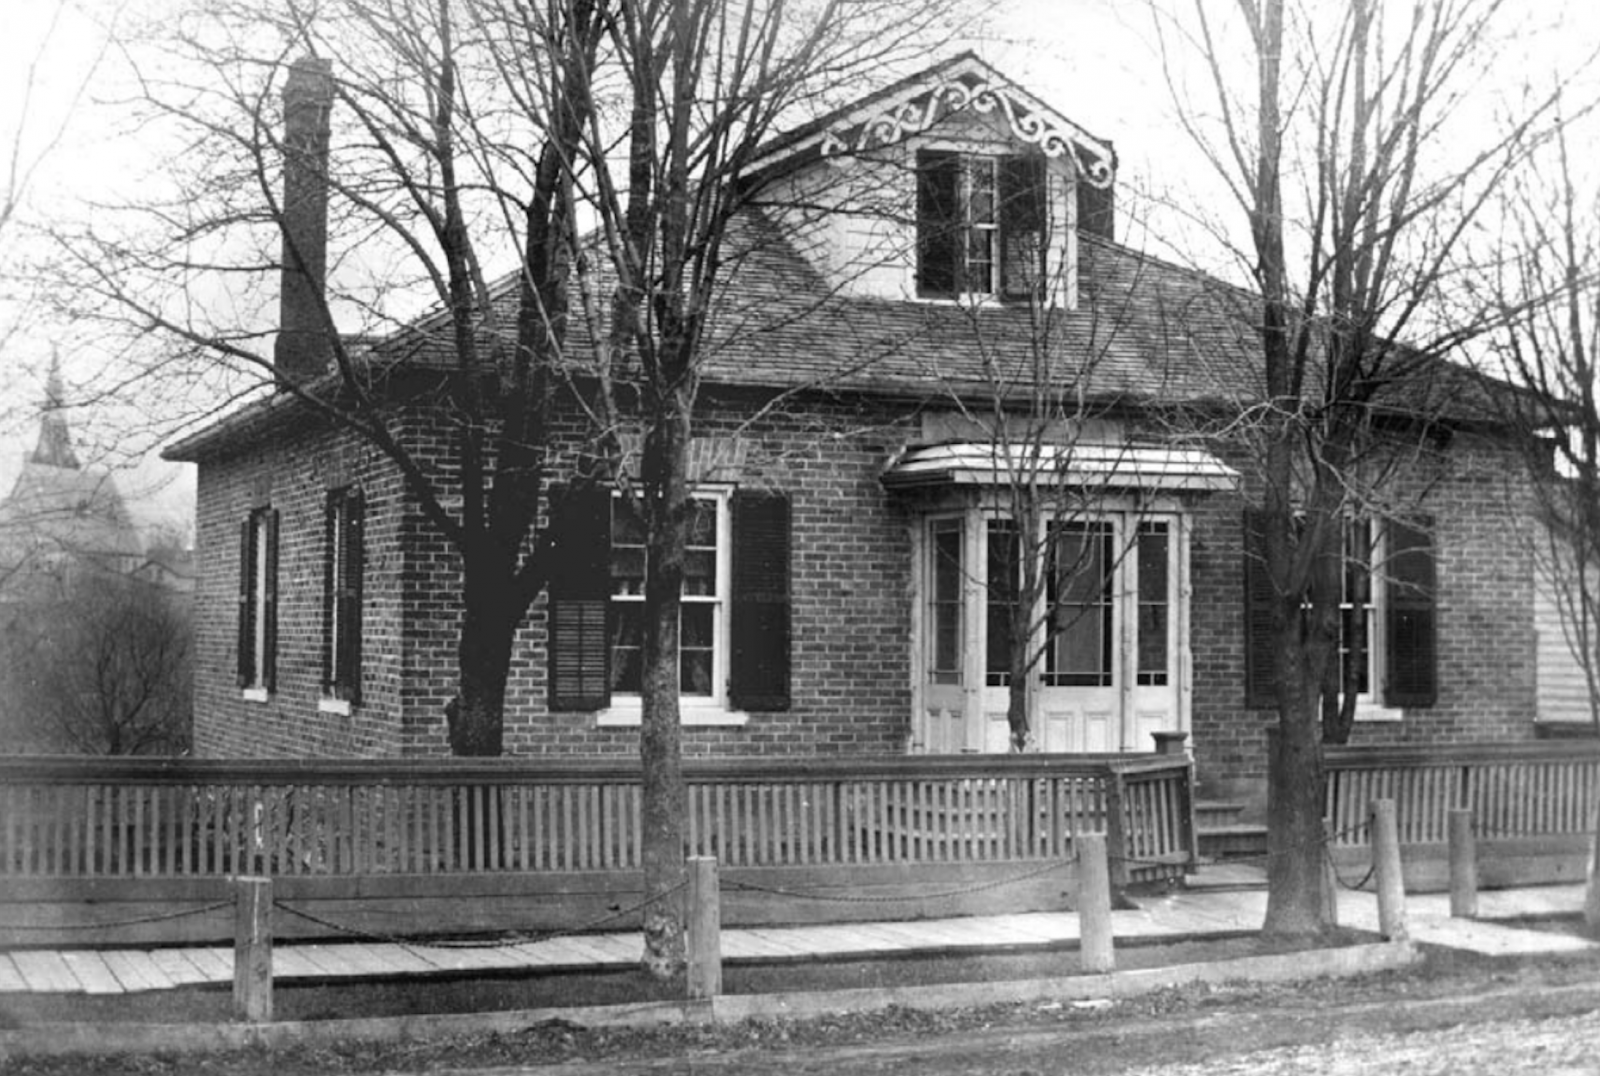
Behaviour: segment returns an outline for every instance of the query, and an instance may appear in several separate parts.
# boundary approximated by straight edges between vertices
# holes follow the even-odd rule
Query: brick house
[[[1115,241],[1115,151],[974,57],[964,54],[811,124],[773,145],[757,167],[764,197],[740,219],[736,262],[704,368],[692,463],[699,508],[683,614],[684,750],[725,756],[1006,750],[1006,639],[994,611],[1019,540],[1003,506],[1018,459],[1047,459],[1054,488],[1074,492],[1072,515],[1052,520],[1042,556],[1074,561],[1074,577],[1047,598],[1058,615],[1029,674],[1034,745],[1049,751],[1149,751],[1153,733],[1186,732],[1204,780],[1218,786],[1259,777],[1272,713],[1252,646],[1246,467],[1226,439],[1203,436],[1207,416],[1235,414],[1256,385],[1247,295]],[[447,753],[445,709],[452,697],[459,571],[384,456],[283,394],[256,403],[169,448],[167,457],[199,463],[196,752],[201,755],[415,757]],[[1425,444],[1399,480],[1406,518],[1352,520],[1351,618],[1365,626],[1348,648],[1364,685],[1355,742],[1510,740],[1536,734],[1532,573],[1513,538],[1523,506],[1504,481],[1521,457],[1471,402],[1473,381],[1440,370],[1416,416]],[[506,750],[520,756],[615,757],[637,751],[640,535],[607,496],[572,505],[591,555],[577,557],[521,625],[506,716]],[[450,420],[428,404],[429,334],[445,335],[442,319],[424,319],[406,333],[405,361],[391,365],[395,433],[420,457],[449,465]],[[1013,436],[1038,409],[1038,355],[1071,364],[1070,407],[1055,399],[1045,438]],[[574,406],[559,418],[577,453],[583,420]],[[374,357],[398,354],[397,342],[377,342]]]

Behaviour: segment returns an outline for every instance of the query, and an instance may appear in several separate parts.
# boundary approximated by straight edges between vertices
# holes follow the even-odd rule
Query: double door
[[[918,698],[912,749],[936,753],[1010,751],[1012,682],[1021,675],[1030,749],[1058,752],[1120,752],[1153,750],[1152,733],[1187,729],[1187,539],[1181,513],[1125,510],[1038,521],[1030,534],[1005,516],[973,510],[924,517],[919,544],[920,578]]]

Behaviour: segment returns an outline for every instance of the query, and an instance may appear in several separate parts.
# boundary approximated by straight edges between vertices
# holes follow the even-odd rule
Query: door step
[[[1267,848],[1267,829],[1266,824],[1243,820],[1244,804],[1219,801],[1202,801],[1195,804],[1197,842],[1200,856],[1206,860],[1222,860],[1264,856]]]

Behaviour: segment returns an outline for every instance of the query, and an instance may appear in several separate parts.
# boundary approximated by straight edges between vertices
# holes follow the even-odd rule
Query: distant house
[[[962,54],[775,142],[761,162],[766,197],[741,218],[736,260],[705,369],[692,466],[698,509],[683,624],[684,750],[720,756],[1005,751],[1010,649],[1035,644],[1043,654],[1028,673],[1033,747],[1056,752],[1150,751],[1157,733],[1186,733],[1204,779],[1220,785],[1259,778],[1272,710],[1245,525],[1251,485],[1236,448],[1194,430],[1260,396],[1248,295],[1116,242],[1115,150],[974,57]],[[197,754],[415,757],[444,754],[459,609],[454,565],[393,469],[377,452],[280,393],[171,446],[167,457],[199,463]],[[1419,511],[1351,519],[1347,656],[1363,685],[1356,742],[1529,739],[1535,732],[1533,578],[1511,526],[1525,509],[1505,480],[1521,463],[1463,376],[1388,405],[1429,447],[1404,483]],[[590,563],[572,565],[521,626],[507,718],[507,749],[519,755],[616,756],[637,750],[640,536],[603,495],[585,508]],[[1023,548],[1074,568],[1071,585],[1053,589],[1033,640],[1009,638],[997,613]],[[1013,436],[1040,386],[1028,378],[1044,332],[1054,354],[1084,357],[1059,422],[1041,444]],[[1020,541],[1010,499],[1020,460],[1047,461],[1047,489],[1075,506],[1039,544]],[[443,316],[420,320],[399,340],[372,346],[395,370],[436,370],[450,333]],[[448,467],[447,416],[400,401],[402,434]]]

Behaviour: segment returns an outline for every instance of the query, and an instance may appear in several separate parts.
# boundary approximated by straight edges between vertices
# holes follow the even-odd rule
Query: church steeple
[[[36,448],[29,458],[30,462],[53,467],[76,470],[82,467],[72,447],[70,432],[66,420],[64,396],[60,374],[58,356],[53,356],[47,383],[46,397],[41,408],[39,441]]]

